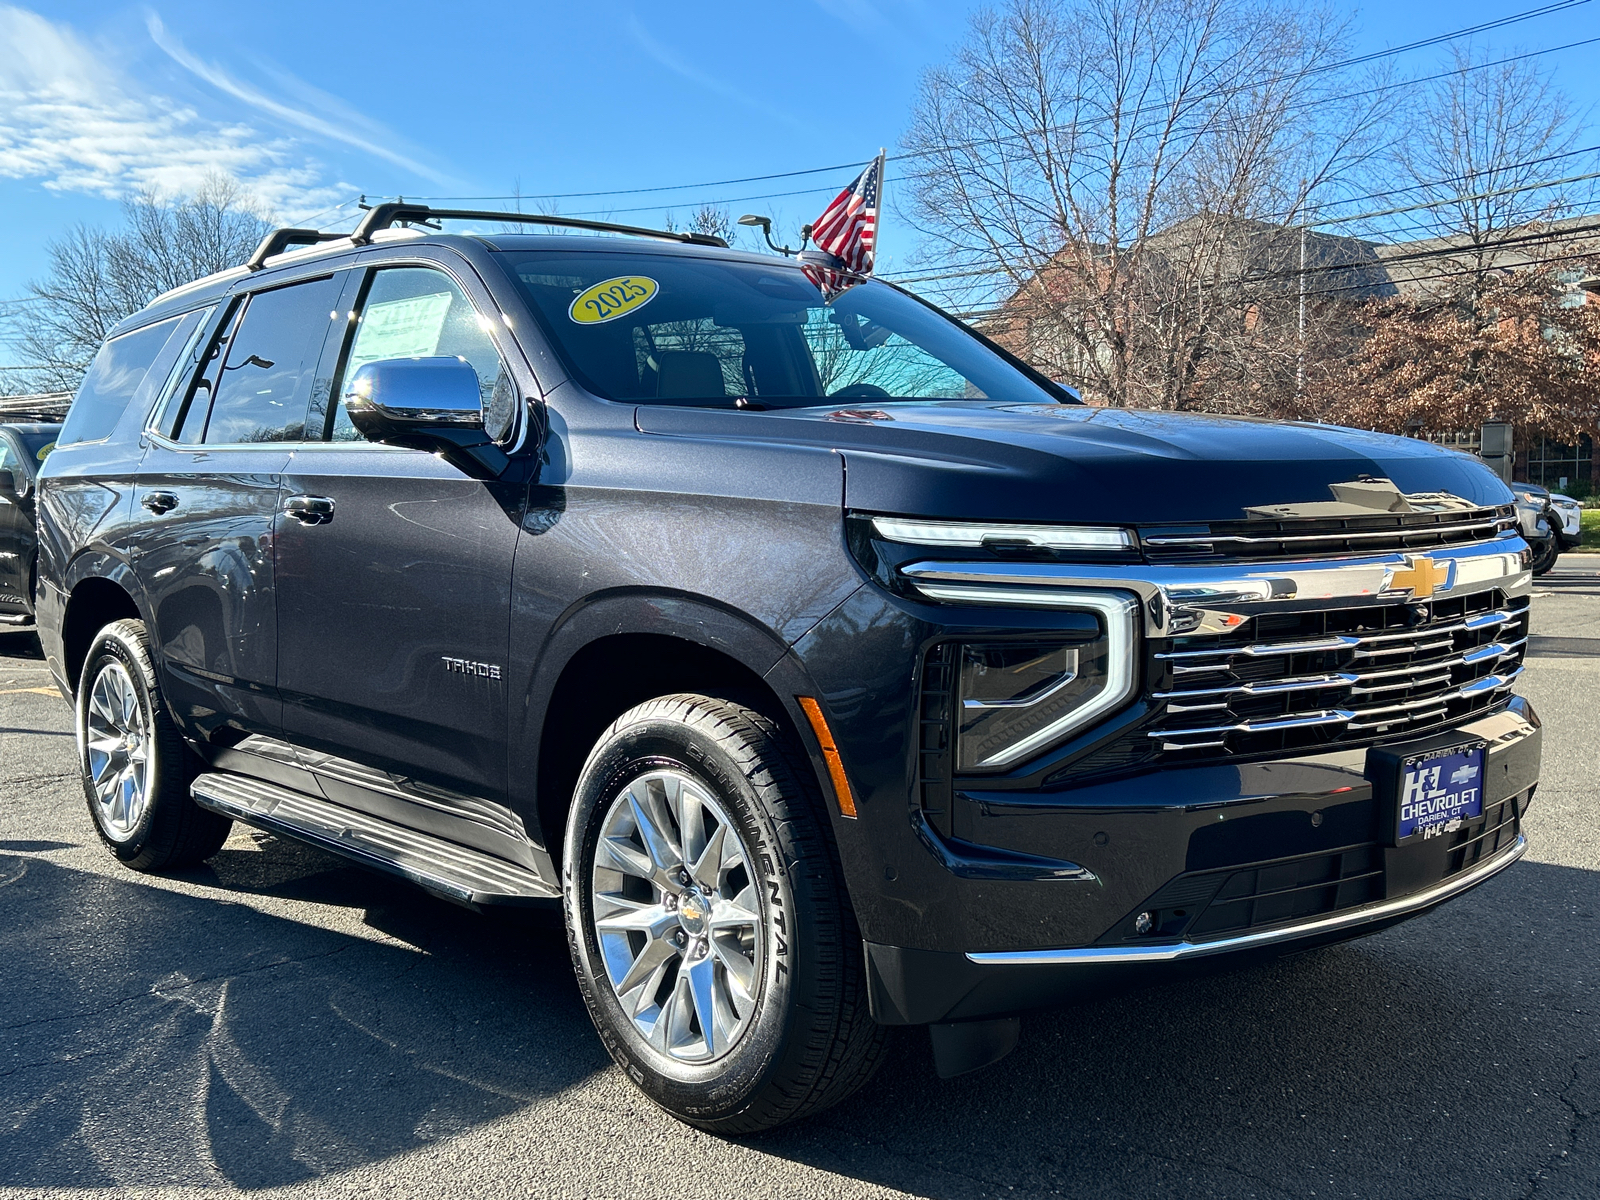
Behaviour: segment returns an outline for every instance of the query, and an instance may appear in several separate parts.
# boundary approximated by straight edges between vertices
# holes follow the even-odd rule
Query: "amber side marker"
[[[818,702],[810,696],[796,696],[797,700],[805,713],[822,750],[841,814],[849,819],[858,817],[855,801],[843,768],[842,761],[830,730]]]

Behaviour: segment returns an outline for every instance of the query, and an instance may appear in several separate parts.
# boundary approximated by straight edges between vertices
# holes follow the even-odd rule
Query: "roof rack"
[[[375,205],[368,210],[349,238],[356,246],[370,243],[373,233],[403,222],[425,222],[443,219],[511,222],[573,228],[673,240],[678,242],[727,248],[727,242],[718,236],[696,232],[675,232],[569,217],[510,212],[429,208],[424,205],[401,202],[386,202]]]
[[[348,235],[299,228],[281,228],[273,231],[263,238],[244,265],[251,272],[262,269],[267,258],[285,252],[293,246],[312,245],[325,241],[340,240]]]

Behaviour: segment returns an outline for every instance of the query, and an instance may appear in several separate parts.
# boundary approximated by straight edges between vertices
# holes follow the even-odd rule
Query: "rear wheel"
[[[868,1015],[860,938],[844,890],[817,786],[797,746],[775,723],[742,705],[703,696],[678,695],[654,699],[627,712],[601,737],[580,776],[568,825],[564,879],[569,936],[581,990],[604,1043],[633,1081],[660,1106],[688,1123],[724,1134],[755,1133],[835,1104],[871,1077],[886,1034]]]
[[[80,770],[89,812],[102,839],[119,860],[135,870],[151,872],[193,865],[215,854],[226,838],[232,822],[195,805],[188,788],[200,764],[183,742],[161,696],[143,622],[122,619],[103,628],[94,638],[80,676],[75,705]]]

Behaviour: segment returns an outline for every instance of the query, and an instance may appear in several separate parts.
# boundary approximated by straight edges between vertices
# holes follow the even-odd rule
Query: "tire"
[[[103,628],[94,638],[84,664],[75,699],[75,723],[80,772],[90,816],[102,840],[123,864],[140,872],[157,872],[195,865],[216,853],[228,835],[232,821],[196,806],[188,789],[201,764],[184,743],[161,695],[144,625],[138,620],[119,620]]]
[[[604,732],[588,758],[577,785],[567,827],[563,879],[569,941],[580,989],[602,1040],[614,1059],[649,1098],[681,1121],[725,1136],[756,1133],[830,1107],[867,1082],[880,1059],[888,1032],[868,1015],[862,947],[814,774],[793,739],[771,720],[740,704],[700,695],[679,694],[652,699],[628,711]],[[659,881],[686,858],[695,873],[694,886]],[[666,832],[668,844],[652,854],[641,820]]]
[[[1555,566],[1562,548],[1557,539],[1553,537],[1544,546],[1536,549],[1530,564],[1532,575],[1539,576],[1546,574]]]

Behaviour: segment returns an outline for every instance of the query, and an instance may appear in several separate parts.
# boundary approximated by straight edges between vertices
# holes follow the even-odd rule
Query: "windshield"
[[[799,269],[785,262],[751,263],[677,254],[548,251],[504,254],[504,261],[567,364],[586,389],[614,401],[731,408],[737,399],[757,407],[804,407],[844,400],[859,408],[900,401],[965,399],[1033,403],[1054,398],[1019,368],[938,312],[879,282],[854,286],[830,305]]]
[[[40,465],[54,447],[60,426],[50,426],[43,429],[15,429],[14,433],[26,451],[35,473]]]

